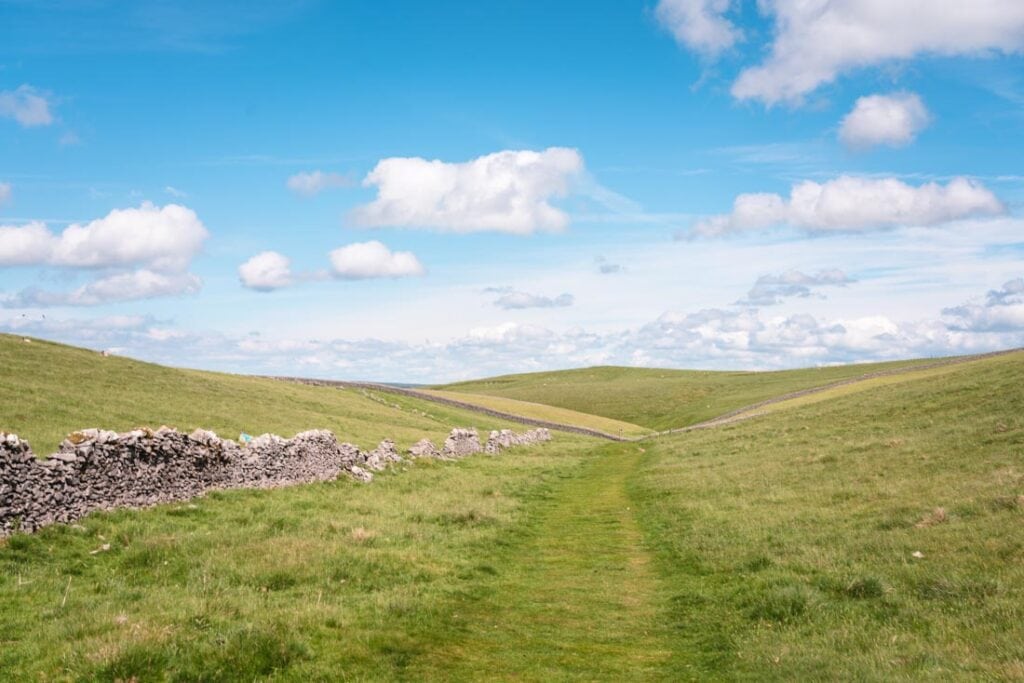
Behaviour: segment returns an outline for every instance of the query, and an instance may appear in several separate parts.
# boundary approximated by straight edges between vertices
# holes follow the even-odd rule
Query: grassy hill
[[[914,366],[934,362],[931,358],[883,363],[861,364],[769,372],[742,372],[698,371],[617,367],[597,367],[574,370],[508,375],[435,387],[443,391],[502,397],[551,405],[619,420],[656,430],[663,430],[693,424],[771,397],[873,372]]]
[[[643,527],[663,573],[662,598],[678,636],[678,661],[698,678],[801,680],[1011,680],[1024,676],[1024,486],[1024,353],[948,367],[946,372],[877,385],[775,410],[769,415],[718,429],[682,434],[650,442],[639,472],[629,485]]]
[[[1024,382],[1024,352],[863,382],[775,404],[755,418],[715,428],[622,444],[560,434],[549,445],[453,462],[421,462],[384,473],[367,486],[345,480],[269,491],[225,491],[184,504],[89,515],[76,526],[57,526],[0,541],[0,671],[10,680],[325,680],[343,676],[355,680],[1010,680],[1024,676]],[[124,424],[163,419],[165,406],[183,422],[219,420],[232,431],[264,420],[283,433],[336,418],[338,433],[381,434],[446,428],[445,418],[482,425],[483,415],[462,415],[410,399],[159,368],[52,345],[3,340],[1,360],[19,363],[17,373],[2,374],[34,396],[31,409],[5,396],[0,419],[19,411],[24,427],[46,434],[45,420],[70,417],[110,425],[103,406],[115,408]],[[660,397],[638,394],[637,422],[655,420],[642,407],[661,407]],[[144,391],[111,378],[152,380],[158,389]],[[47,375],[48,356],[78,367]],[[726,382],[736,403],[754,395]],[[697,373],[680,373],[706,397]],[[264,392],[250,411],[244,398]],[[196,406],[174,397],[194,394]],[[775,384],[790,392],[796,381]]]
[[[0,335],[0,431],[14,432],[29,440],[38,455],[51,453],[68,432],[85,427],[100,427],[122,431],[142,426],[157,427],[164,424],[188,431],[201,426],[233,439],[242,431],[252,434],[269,432],[287,436],[311,428],[329,428],[340,437],[368,448],[384,438],[395,438],[401,447],[424,437],[441,440],[453,426],[477,426],[485,429],[509,424],[479,414],[415,400],[362,391],[306,386],[259,378],[169,368],[39,340],[24,342],[20,336]]]
[[[484,408],[545,421],[593,429],[614,435],[633,437],[651,434],[653,430],[631,423],[550,405],[496,396],[426,389],[417,389],[420,393],[463,402]]]

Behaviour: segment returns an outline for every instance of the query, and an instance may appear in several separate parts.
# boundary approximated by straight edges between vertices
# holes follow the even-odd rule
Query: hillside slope
[[[490,395],[436,390],[427,390],[419,389],[417,393],[428,396],[459,401],[487,409],[544,421],[592,429],[617,436],[634,437],[653,434],[652,430],[638,425],[592,414],[580,412],[555,406]]]
[[[932,358],[884,363],[861,364],[769,372],[741,372],[699,371],[614,367],[598,367],[575,370],[509,375],[435,387],[444,391],[504,397],[561,407],[623,421],[656,430],[664,430],[693,424],[775,396],[879,371],[911,367],[932,363]]]
[[[345,480],[276,490],[216,492],[187,504],[92,514],[74,526],[59,525],[0,541],[0,670],[13,680],[323,680],[343,671],[354,680],[476,680],[500,673],[507,680],[987,680],[1020,678],[1024,661],[1024,354],[1016,353],[864,382],[775,404],[747,421],[632,443],[610,442],[559,434],[553,443],[504,456],[416,462],[381,474],[369,487]],[[39,390],[34,411],[47,411],[46,394],[86,398],[98,406],[60,407],[76,418],[112,405],[130,422],[170,406],[183,419],[200,417],[234,423],[337,418],[339,434],[410,430],[433,423],[414,399],[157,368],[60,347],[11,348],[6,349],[21,366],[1,379]],[[111,396],[114,379],[153,382],[157,389],[128,388],[123,397]],[[39,363],[57,357],[80,394]],[[0,415],[7,416],[18,401],[6,397]]]
[[[775,411],[738,424],[645,441],[646,457],[630,485],[637,516],[662,571],[666,613],[678,634],[678,662],[698,678],[796,680],[1016,679],[1024,672],[1024,453],[1024,354],[1017,353],[949,367],[946,371],[904,374],[899,382],[880,382],[773,407]]]
[[[370,447],[384,438],[394,438],[402,447],[424,437],[441,440],[452,426],[476,426],[482,429],[508,425],[488,416],[420,401],[375,395],[371,392],[306,386],[253,377],[177,369],[116,357],[105,357],[93,351],[37,340],[26,343],[19,337],[0,334],[0,431],[14,432],[29,440],[38,455],[51,452],[69,431],[90,426],[124,431],[141,426],[157,427],[164,424],[188,431],[200,426],[232,439],[242,431],[252,434],[267,432],[288,436],[310,428],[330,428],[339,438]]]

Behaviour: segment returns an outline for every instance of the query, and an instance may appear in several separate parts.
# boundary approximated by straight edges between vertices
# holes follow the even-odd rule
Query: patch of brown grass
[[[360,526],[353,528],[349,535],[351,539],[357,542],[364,542],[376,537],[376,532]]]
[[[941,507],[936,507],[933,511],[924,516],[915,526],[917,528],[928,528],[948,521],[948,516],[946,510]]]

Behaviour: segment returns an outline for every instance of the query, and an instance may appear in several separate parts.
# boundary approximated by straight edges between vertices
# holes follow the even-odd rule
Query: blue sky
[[[606,363],[721,368],[772,368],[977,351],[1024,345],[1024,173],[1020,161],[1024,115],[1024,7],[1014,0],[871,2],[867,0],[666,0],[599,2],[227,2],[0,0],[0,328],[178,365],[230,370],[408,381],[437,381],[497,373]]]

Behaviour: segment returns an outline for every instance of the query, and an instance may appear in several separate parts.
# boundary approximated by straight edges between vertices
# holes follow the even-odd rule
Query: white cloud
[[[888,95],[874,95],[858,98],[853,110],[842,120],[839,132],[839,139],[848,147],[859,149],[880,145],[886,145],[896,147],[904,146],[913,141],[917,134],[927,126],[930,120],[929,113],[918,95],[911,93],[895,93]]]
[[[788,199],[773,193],[740,194],[735,200],[732,213],[701,219],[693,228],[691,235],[709,237],[747,230],[761,229],[780,224],[787,224],[811,232],[848,231],[863,231],[908,226],[931,226],[974,215],[991,215],[1003,213],[1006,209],[994,194],[978,182],[964,178],[955,178],[945,185],[934,183],[912,186],[893,178],[876,179],[846,176],[822,183],[805,181],[793,186]]]
[[[43,222],[35,221],[21,226],[12,226],[0,225],[0,266],[37,265],[48,263],[53,255],[56,239]]]
[[[0,299],[5,308],[32,308],[56,306],[93,306],[111,303],[185,294],[194,294],[200,290],[202,283],[198,277],[189,273],[161,273],[143,269],[106,276],[86,284],[70,292],[53,292],[36,289],[26,289],[13,296]]]
[[[21,265],[47,265],[85,268],[139,266],[158,271],[183,271],[201,248],[208,235],[206,228],[194,212],[186,207],[174,204],[158,207],[145,201],[139,208],[115,209],[103,218],[84,224],[71,224],[59,234],[54,234],[42,222],[34,222],[21,226],[0,226],[0,266]]]
[[[576,328],[558,331],[535,325],[507,323],[470,328],[465,334],[441,343],[416,343],[370,339],[332,339],[261,335],[233,336],[216,333],[203,334],[177,329],[147,318],[60,319],[18,316],[0,320],[0,330],[45,337],[97,348],[116,348],[127,355],[170,364],[263,374],[296,374],[317,377],[433,382],[508,373],[603,364],[693,368],[766,369],[979,352],[1024,346],[1024,280],[1017,279],[969,305],[980,308],[961,311],[962,306],[916,320],[902,320],[879,314],[844,316],[770,315],[756,308],[706,309],[687,312],[670,311],[642,326],[597,334]],[[989,308],[988,318],[976,317],[980,310]]]
[[[353,180],[348,176],[332,172],[327,173],[317,170],[310,172],[301,172],[289,177],[286,183],[288,189],[297,194],[308,197],[313,196],[326,189],[350,187],[354,184]]]
[[[731,0],[660,0],[656,9],[655,14],[659,22],[672,33],[678,42],[697,52],[713,57],[730,48],[742,37],[741,31],[731,22],[723,16],[730,8]]]
[[[493,326],[471,328],[463,339],[456,341],[458,345],[491,346],[498,346],[526,342],[548,341],[556,337],[555,333],[546,328],[535,325],[506,322]]]
[[[186,192],[169,185],[164,187],[164,192],[176,198],[185,198],[188,196]]]
[[[291,262],[286,256],[274,251],[264,251],[254,256],[238,267],[238,273],[243,286],[259,291],[270,291],[288,286],[292,283]]]
[[[943,310],[949,326],[955,329],[972,332],[1005,332],[1024,329],[1024,279],[1019,278],[1006,282],[1001,289],[989,291],[983,302],[970,302]]]
[[[487,288],[486,292],[502,294],[494,302],[495,306],[507,310],[519,309],[564,307],[571,306],[574,302],[574,297],[570,294],[564,293],[554,297],[543,296],[520,291],[509,288]]]
[[[828,286],[844,286],[854,281],[841,270],[840,269],[822,270],[810,275],[796,270],[791,270],[784,273],[760,276],[744,300],[736,302],[741,305],[762,306],[780,304],[784,298],[805,298],[810,296],[816,288]]]
[[[0,91],[0,118],[11,118],[23,127],[30,127],[50,125],[54,121],[50,108],[50,104],[45,95],[31,86],[23,85],[12,91]]]
[[[525,235],[538,231],[560,231],[569,225],[569,215],[548,203],[551,199],[565,196],[569,191],[571,181],[583,172],[583,159],[577,150],[564,148],[549,148],[543,151],[503,151],[479,157],[464,163],[451,163],[420,158],[389,158],[381,160],[365,179],[363,185],[378,189],[377,199],[356,209],[350,214],[356,224],[371,227],[388,226],[428,228],[461,233],[493,231]]]
[[[995,52],[1014,53],[1024,50],[1024,4],[1018,0],[972,0],[968,2],[940,2],[936,0],[762,0],[760,6],[775,16],[775,35],[769,56],[761,65],[744,70],[733,85],[732,94],[739,99],[758,99],[769,105],[784,101],[799,101],[801,97],[850,70],[872,66],[896,59],[909,59],[921,54],[981,56]]]
[[[10,184],[6,183],[0,182],[0,207],[10,201],[12,194],[12,189]]]
[[[388,277],[392,278],[423,275],[427,271],[412,252],[404,251],[393,252],[378,240],[359,243],[355,243],[333,250],[329,255],[333,276],[343,279],[363,279]]]

